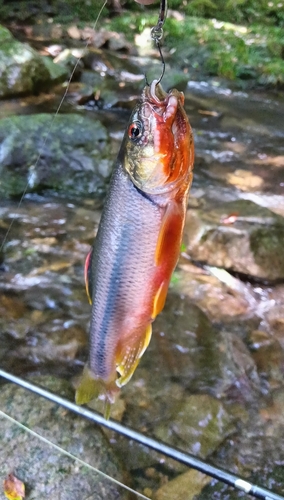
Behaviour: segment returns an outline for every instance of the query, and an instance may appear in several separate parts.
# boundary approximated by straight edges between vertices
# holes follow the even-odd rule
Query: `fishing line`
[[[55,120],[62,106],[70,87],[70,85],[76,70],[83,56],[84,55],[80,55],[77,59],[68,81],[64,93],[62,97],[55,113],[52,118],[51,122],[47,130],[47,134],[42,143],[42,148],[44,148],[47,142],[50,137],[51,131]],[[34,172],[38,166],[41,157],[41,153],[39,153],[36,159],[35,164],[30,167],[32,167],[32,171],[29,175],[27,182],[18,204],[17,209],[19,209],[27,192],[29,186]],[[10,223],[0,247],[0,252],[2,251],[5,244],[9,235],[13,225],[16,218],[14,217]],[[107,3],[107,0],[103,0],[105,1],[100,9],[96,20],[92,26],[94,31],[96,27],[102,12],[105,7]],[[89,37],[86,42],[84,48],[87,49],[91,41]]]
[[[233,474],[199,459],[194,456],[134,430],[113,420],[106,420],[103,416],[96,412],[92,411],[85,407],[78,406],[74,403],[28,381],[15,376],[1,369],[0,370],[0,376],[16,384],[69,410],[95,423],[103,426],[162,454],[201,472],[207,475],[231,486],[256,498],[263,500],[284,500],[284,497],[256,485]]]
[[[163,37],[163,26],[165,22],[167,13],[167,0],[160,0],[160,8],[158,21],[156,25],[151,29],[151,37],[156,44],[157,47],[161,58],[162,66],[162,71],[160,76],[156,84],[157,85],[161,82],[164,76],[165,72],[165,61],[162,52],[161,45],[161,41]],[[147,78],[146,76],[146,82],[148,86]]]
[[[86,467],[96,473],[100,475],[121,487],[135,494],[139,497],[145,500],[151,500],[150,498],[138,492],[105,473],[88,463],[72,454],[56,444],[31,429],[23,424],[19,422],[12,417],[1,410],[0,411],[0,416],[1,416],[15,425],[26,432],[35,437],[44,443],[55,449],[57,451],[65,455],[75,461],[81,465]]]

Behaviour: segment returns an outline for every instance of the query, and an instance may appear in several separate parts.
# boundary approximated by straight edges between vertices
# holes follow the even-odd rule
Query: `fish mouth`
[[[148,86],[149,96],[150,98],[155,101],[156,104],[161,105],[166,103],[164,102],[168,96],[168,95],[163,89],[158,80],[153,80],[149,87]]]
[[[161,117],[163,122],[169,125],[174,124],[178,110],[180,106],[184,101],[184,97],[183,93],[175,89],[172,90],[168,93],[164,91],[161,85],[158,80],[153,80],[151,84],[144,88],[144,103],[149,105],[148,111],[144,113],[146,118],[153,112],[157,115]],[[147,106],[143,109],[146,111]]]
[[[144,101],[149,103],[150,105],[154,105],[156,111],[160,108],[165,108],[167,105],[168,100],[171,95],[171,91],[170,93],[165,92],[162,87],[158,80],[153,80],[151,84],[146,86],[144,89]]]

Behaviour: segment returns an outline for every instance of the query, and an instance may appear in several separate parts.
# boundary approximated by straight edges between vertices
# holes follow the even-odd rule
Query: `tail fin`
[[[128,382],[132,376],[142,356],[149,344],[152,332],[152,325],[150,323],[142,335],[133,336],[127,343],[126,345],[118,346],[118,351],[116,357],[116,370],[120,374],[120,378],[116,378],[116,371],[113,377],[108,381],[98,378],[97,379],[88,366],[85,366],[80,382],[76,390],[75,400],[78,405],[85,404],[100,396],[104,397],[105,403],[104,415],[107,420],[110,415],[110,409],[115,400],[120,388]]]
[[[110,410],[111,406],[115,401],[116,395],[118,394],[119,390],[115,382],[115,380],[110,382],[106,382],[101,379],[97,379],[89,368],[85,366],[80,382],[76,390],[75,398],[76,404],[80,405],[88,403],[92,400],[97,398],[101,395],[103,396],[105,401],[104,416],[108,420],[110,416]]]

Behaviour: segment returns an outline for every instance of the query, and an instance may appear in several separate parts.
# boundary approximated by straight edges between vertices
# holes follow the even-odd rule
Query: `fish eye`
[[[131,123],[128,129],[128,137],[133,140],[136,140],[140,138],[143,130],[142,123],[138,121],[134,121],[136,122]]]

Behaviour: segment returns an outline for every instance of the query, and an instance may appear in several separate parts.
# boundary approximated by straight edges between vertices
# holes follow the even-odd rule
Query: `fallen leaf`
[[[70,26],[67,30],[67,32],[70,37],[71,38],[76,40],[80,40],[81,38],[81,32],[78,28],[77,26],[73,25],[74,26]]]
[[[207,110],[198,109],[198,113],[204,115],[206,115],[215,117],[219,117],[222,115],[219,112]]]
[[[239,170],[236,170],[232,173],[227,173],[226,178],[229,183],[234,185],[243,191],[248,191],[261,188],[261,187],[263,183],[263,179],[259,176],[255,175],[248,171],[246,171],[242,169],[237,169]]]
[[[284,155],[273,156],[263,155],[257,159],[254,158],[251,162],[250,160],[250,163],[261,165],[264,164],[268,164],[273,167],[284,167]]]
[[[25,486],[23,482],[16,478],[13,474],[9,474],[7,479],[5,479],[3,483],[4,493],[7,499],[9,500],[22,500],[25,496]]]
[[[57,272],[70,267],[73,263],[71,262],[54,262],[54,263],[42,266],[34,270],[29,273],[29,276],[33,276],[42,274],[46,272]]]

